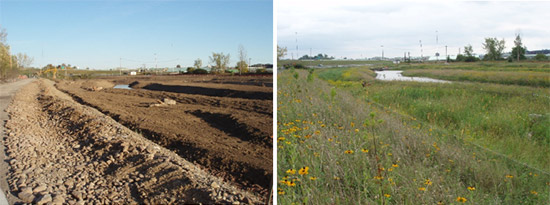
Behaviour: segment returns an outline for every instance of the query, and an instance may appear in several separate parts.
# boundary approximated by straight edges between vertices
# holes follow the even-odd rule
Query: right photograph
[[[550,196],[550,28],[544,19],[550,19],[550,2],[427,2],[299,1],[281,0],[276,3],[277,33],[277,140],[276,201],[280,204],[548,204]]]

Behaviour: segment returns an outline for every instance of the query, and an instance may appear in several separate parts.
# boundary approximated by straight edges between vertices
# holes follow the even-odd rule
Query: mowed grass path
[[[469,143],[470,138],[456,134],[456,128],[444,126],[405,112],[404,105],[380,106],[370,98],[377,96],[375,92],[383,93],[394,89],[390,84],[375,82],[363,89],[361,80],[346,80],[344,75],[336,73],[324,76],[325,81],[315,77],[317,72],[310,74],[306,71],[285,70],[278,74],[278,148],[278,199],[281,204],[299,203],[314,204],[369,204],[373,203],[404,204],[470,203],[475,204],[497,203],[514,204],[522,203],[533,204],[544,204],[550,200],[550,176],[488,152]],[[463,135],[472,134],[471,130]],[[383,90],[384,86],[392,89]],[[375,87],[380,91],[372,91]],[[388,92],[389,96],[396,94]],[[379,97],[377,101],[383,104]]]

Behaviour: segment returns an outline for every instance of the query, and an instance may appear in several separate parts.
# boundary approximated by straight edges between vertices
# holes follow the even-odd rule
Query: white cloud
[[[550,19],[550,2],[399,2],[329,1],[323,1],[303,0],[299,1],[281,0],[277,2],[278,8],[277,19],[278,45],[289,47],[289,53],[296,55],[296,38],[298,39],[299,55],[309,54],[311,48],[313,54],[320,53],[326,53],[337,57],[344,56],[357,58],[363,56],[380,56],[383,44],[385,56],[403,56],[404,51],[416,56],[420,55],[420,49],[419,40],[422,40],[424,55],[432,55],[437,51],[444,54],[446,44],[450,54],[456,54],[459,49],[471,43],[476,53],[483,53],[482,43],[486,37],[505,38],[508,51],[513,46],[514,34],[519,31],[522,35],[525,46],[532,50],[537,49],[550,48],[550,29],[547,25],[546,19]],[[436,46],[436,29],[440,38]]]

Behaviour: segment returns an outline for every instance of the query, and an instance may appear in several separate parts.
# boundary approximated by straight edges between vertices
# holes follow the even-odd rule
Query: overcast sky
[[[412,56],[421,56],[420,39],[423,45],[423,56],[433,56],[438,50],[441,55],[445,55],[445,46],[448,46],[448,55],[456,55],[465,45],[472,44],[475,53],[484,54],[482,44],[487,37],[497,37],[506,41],[506,52],[511,50],[516,33],[520,33],[524,44],[528,50],[550,49],[550,2],[397,2],[393,1],[389,2],[380,1],[370,2],[347,0],[336,1],[312,0],[278,0],[277,5],[277,42],[279,46],[288,48],[287,58],[310,54],[310,48],[313,55],[324,53],[338,58],[342,57],[355,58],[381,56],[383,48],[385,57],[402,57],[406,51]],[[436,43],[436,33],[439,39]]]

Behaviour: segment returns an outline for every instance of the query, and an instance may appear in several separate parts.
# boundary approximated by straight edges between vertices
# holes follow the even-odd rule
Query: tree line
[[[485,38],[485,40],[482,44],[483,48],[486,52],[482,60],[474,56],[472,46],[468,45],[464,47],[464,54],[457,55],[456,61],[473,62],[481,60],[491,61],[502,60],[506,60],[501,56],[503,56],[505,47],[505,39],[500,40],[496,38]],[[509,57],[506,59],[510,62],[514,61],[518,61],[527,59],[525,55],[528,49],[523,45],[521,37],[518,33],[514,41],[514,47],[513,47]],[[548,60],[548,57],[542,53],[538,53],[533,59],[541,61],[544,60]]]
[[[14,78],[18,76],[21,69],[28,67],[33,62],[33,58],[28,56],[25,54],[20,53],[13,55],[10,52],[10,46],[6,43],[7,39],[7,34],[6,29],[0,28],[0,79]]]

